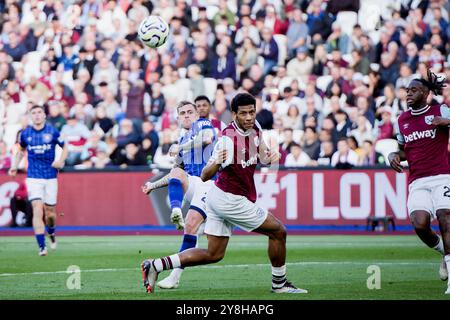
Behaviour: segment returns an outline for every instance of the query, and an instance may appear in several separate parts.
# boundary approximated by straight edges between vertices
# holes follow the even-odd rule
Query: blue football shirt
[[[27,178],[44,179],[55,179],[59,171],[51,166],[55,158],[55,149],[56,145],[63,147],[65,142],[60,137],[59,131],[47,122],[41,130],[37,130],[30,126],[23,130],[20,135],[20,144],[22,148],[27,150],[28,158],[28,167]]]

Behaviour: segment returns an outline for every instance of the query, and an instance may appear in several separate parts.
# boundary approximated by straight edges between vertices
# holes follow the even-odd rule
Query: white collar
[[[239,134],[243,136],[249,136],[251,134],[251,130],[244,131],[240,128],[239,128],[237,124],[233,121],[232,123],[234,127]]]
[[[420,109],[415,110],[411,109],[411,114],[414,115],[420,115],[426,112],[431,108],[429,107],[431,106],[427,105],[426,106]]]

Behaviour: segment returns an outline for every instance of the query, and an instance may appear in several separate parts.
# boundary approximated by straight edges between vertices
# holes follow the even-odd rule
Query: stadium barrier
[[[259,205],[271,211],[287,225],[298,226],[365,226],[368,217],[379,217],[392,216],[397,226],[409,225],[406,206],[407,192],[407,176],[403,173],[397,173],[389,169],[319,170],[304,169],[306,170],[282,170],[275,172],[266,172],[258,171],[255,177]],[[141,191],[141,185],[150,177],[156,179],[163,174],[131,171],[121,172],[74,172],[62,172],[59,176],[59,190],[57,210],[59,214],[58,225],[63,226],[133,226],[142,225],[161,226],[170,225],[169,216],[169,205],[166,187],[146,196]],[[0,175],[0,227],[9,226],[11,222],[10,199],[25,176],[21,174],[14,178]]]

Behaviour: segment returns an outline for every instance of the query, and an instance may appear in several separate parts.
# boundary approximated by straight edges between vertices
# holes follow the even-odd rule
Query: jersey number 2
[[[448,197],[450,198],[450,187],[446,186],[444,186],[445,191],[443,195],[443,196]]]

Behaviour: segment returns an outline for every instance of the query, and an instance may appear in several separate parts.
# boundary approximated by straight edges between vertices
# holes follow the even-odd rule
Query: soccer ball
[[[144,19],[140,24],[138,30],[138,34],[139,38],[142,42],[144,44],[149,47],[153,48],[157,48],[161,46],[166,42],[169,32],[169,27],[166,21],[159,16],[151,15]]]

